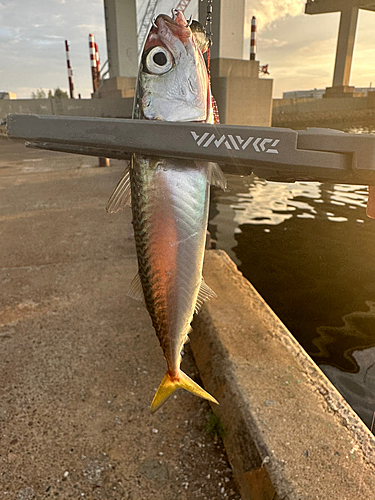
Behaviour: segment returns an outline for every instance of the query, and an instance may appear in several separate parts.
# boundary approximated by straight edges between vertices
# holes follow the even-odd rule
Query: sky
[[[32,92],[39,88],[48,89],[60,88],[68,90],[64,40],[68,40],[70,47],[70,58],[74,76],[75,94],[81,93],[82,97],[91,97],[91,74],[88,47],[88,34],[93,33],[99,46],[102,64],[106,59],[105,27],[103,0],[0,0],[0,91],[15,92],[19,98],[30,98]],[[303,14],[305,0],[248,0],[258,20],[258,45],[257,58],[261,64],[269,64],[269,70],[274,81],[274,97],[281,97],[284,91],[331,87],[339,22],[339,13],[310,16]],[[375,12],[360,11],[351,80],[351,84],[359,87],[375,85],[375,43],[373,34],[375,23]],[[169,14],[172,7],[176,6],[177,0],[159,0],[157,11]],[[146,0],[137,0],[139,19],[143,16]],[[197,12],[197,0],[192,0],[186,15]],[[215,1],[212,15],[215,15]]]

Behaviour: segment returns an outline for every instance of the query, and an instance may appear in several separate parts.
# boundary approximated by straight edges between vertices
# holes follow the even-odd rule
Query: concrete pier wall
[[[308,112],[331,112],[346,111],[348,112],[360,109],[368,109],[368,101],[367,97],[361,98],[355,98],[347,97],[349,98],[335,99],[322,99],[306,98],[284,99],[273,99],[273,115],[284,114],[290,114]]]
[[[345,129],[355,127],[375,127],[375,92],[371,92],[367,97],[355,98],[325,99],[314,99],[310,98],[294,99],[273,99],[272,124],[274,126],[291,128],[322,127]]]
[[[218,297],[208,302],[194,321],[191,346],[205,388],[219,400],[220,406],[214,405],[213,410],[219,417],[225,430],[224,443],[244,500],[262,499],[315,500],[373,499],[375,488],[374,437],[363,423],[248,281],[241,274],[225,252],[211,250],[206,253],[204,274],[207,284],[214,289]]]
[[[130,118],[132,110],[133,98],[119,98],[109,97],[98,99],[60,99],[56,98],[50,99],[27,99],[5,100],[0,100],[0,119],[5,119],[7,115],[11,113],[32,114],[96,117],[123,118]]]

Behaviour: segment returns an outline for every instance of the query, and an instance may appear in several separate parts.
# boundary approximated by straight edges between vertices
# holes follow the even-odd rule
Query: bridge
[[[349,85],[355,39],[358,17],[358,13],[360,9],[371,11],[375,11],[375,0],[307,0],[305,8],[305,13],[310,15],[337,12],[341,13],[338,39],[334,74],[332,87],[326,89],[326,97],[339,97],[354,95],[354,87]]]

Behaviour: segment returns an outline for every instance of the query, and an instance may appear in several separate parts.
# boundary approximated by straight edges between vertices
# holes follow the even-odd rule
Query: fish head
[[[138,77],[134,117],[152,120],[175,121],[190,121],[213,122],[212,102],[209,77],[201,49],[203,45],[194,35],[189,25],[181,11],[175,11],[173,18],[163,14],[158,16],[152,25],[144,46]]]

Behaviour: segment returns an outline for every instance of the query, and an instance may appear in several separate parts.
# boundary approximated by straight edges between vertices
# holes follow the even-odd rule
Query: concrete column
[[[341,13],[339,33],[337,47],[336,60],[333,81],[333,87],[344,87],[349,86],[350,76],[356,31],[359,7],[349,7],[342,10]]]
[[[106,28],[107,46],[110,78],[119,77],[127,77],[136,78],[138,70],[137,35],[136,6],[135,0],[104,0],[104,5]]]
[[[213,44],[211,54],[211,58],[224,58],[244,60],[249,60],[250,54],[251,20],[253,14],[251,4],[251,0],[215,0],[213,3],[213,23],[212,27],[213,35]],[[199,3],[199,20],[204,26],[207,12],[207,0]]]
[[[214,0],[212,19],[213,44],[211,50],[211,64],[210,69],[213,94],[217,102],[221,122],[229,124],[263,126],[270,126],[271,122],[272,96],[273,80],[259,77],[259,62],[250,59],[251,20],[253,15],[251,0]],[[204,27],[207,13],[207,0],[199,2],[199,19]]]

